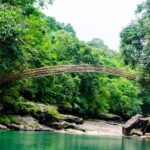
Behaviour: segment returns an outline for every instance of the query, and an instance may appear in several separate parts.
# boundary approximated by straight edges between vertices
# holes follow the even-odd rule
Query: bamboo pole
[[[2,84],[15,81],[18,80],[26,78],[36,78],[43,77],[51,75],[56,75],[66,73],[93,73],[106,74],[121,77],[126,78],[130,80],[136,80],[137,76],[137,74],[131,73],[124,70],[112,68],[102,66],[98,66],[90,65],[82,64],[84,65],[65,65],[53,66],[37,68],[33,69],[29,69],[22,72],[15,73],[7,75],[6,77],[0,78],[0,84]]]

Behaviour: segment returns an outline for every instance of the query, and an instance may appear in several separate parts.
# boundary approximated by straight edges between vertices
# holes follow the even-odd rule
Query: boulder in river
[[[132,129],[137,128],[137,127],[139,123],[139,118],[143,118],[143,116],[138,114],[135,116],[134,116],[125,123],[125,125],[123,125],[122,129],[122,133],[127,136],[129,136],[131,132]]]
[[[134,116],[125,123],[125,125],[123,125],[122,130],[123,135],[130,136],[135,135],[142,136],[146,134],[146,133],[150,133],[150,118],[148,117],[142,117],[144,116],[137,114],[139,115]]]

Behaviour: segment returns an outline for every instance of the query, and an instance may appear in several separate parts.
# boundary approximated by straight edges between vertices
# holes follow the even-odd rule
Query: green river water
[[[50,133],[44,132],[0,132],[0,150],[150,150],[150,141],[148,141],[136,138],[115,137],[101,136],[103,137],[97,136],[93,136],[77,135],[57,134]]]

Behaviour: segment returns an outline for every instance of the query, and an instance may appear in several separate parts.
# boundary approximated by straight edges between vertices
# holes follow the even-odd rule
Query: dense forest
[[[124,118],[128,118],[137,113],[150,114],[150,88],[149,84],[150,80],[150,25],[150,0],[149,0],[138,6],[137,12],[137,19],[121,31],[121,41],[120,52],[112,51],[100,38],[95,38],[88,42],[81,41],[77,38],[76,33],[71,24],[66,24],[58,22],[54,17],[47,16],[40,11],[42,9],[47,5],[51,5],[53,1],[46,3],[42,0],[0,0],[0,78],[6,77],[9,74],[23,71],[30,68],[37,68],[49,66],[71,64],[83,64],[102,65],[114,68],[122,69],[139,74],[137,81],[132,81],[124,78],[108,75],[89,73],[77,73],[57,75],[42,78],[32,79],[26,79],[20,80],[10,83],[0,85],[0,110],[3,117],[0,118],[0,122],[5,122],[8,118],[4,115],[9,114],[20,114],[29,107],[30,102],[33,104],[42,103],[57,106],[65,113],[72,114],[86,118],[99,118],[106,114],[115,114]],[[38,110],[28,109],[31,115],[39,111]],[[58,112],[54,111],[49,113],[52,115],[58,115]]]

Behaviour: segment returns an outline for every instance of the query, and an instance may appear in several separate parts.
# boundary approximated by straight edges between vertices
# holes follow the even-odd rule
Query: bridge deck
[[[131,73],[124,70],[111,68],[102,66],[86,65],[61,65],[57,66],[52,66],[39,68],[26,70],[25,71],[12,74],[8,75],[4,77],[0,77],[0,84],[2,84],[8,82],[13,82],[13,81],[25,78],[32,78],[43,77],[52,75],[56,75],[66,73],[92,73],[107,74],[115,76],[122,77],[126,78],[130,80],[136,80],[137,76],[136,74]]]

